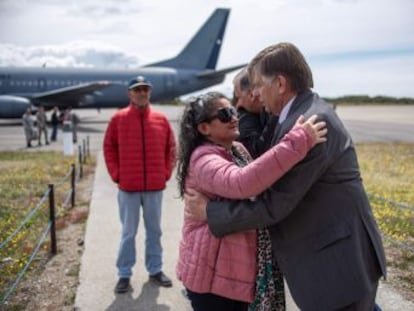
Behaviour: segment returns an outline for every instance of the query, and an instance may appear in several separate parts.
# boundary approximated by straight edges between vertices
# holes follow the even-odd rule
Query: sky
[[[224,1],[208,0],[153,0],[149,1],[127,0],[120,1],[116,0],[0,0],[0,66],[41,66],[46,63],[48,67],[61,66],[84,67],[132,68],[176,56],[216,8],[221,7],[231,9],[217,69],[247,63],[262,49],[277,42],[292,42],[301,50],[313,71],[315,91],[325,98],[352,95],[414,97],[414,0],[228,0]],[[224,83],[212,88],[231,95],[233,74],[228,75]]]

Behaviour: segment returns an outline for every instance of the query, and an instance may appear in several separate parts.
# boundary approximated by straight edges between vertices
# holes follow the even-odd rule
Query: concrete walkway
[[[117,189],[110,179],[103,160],[102,151],[98,157],[94,186],[86,232],[85,243],[85,249],[82,259],[80,274],[80,284],[78,288],[75,305],[77,310],[83,311],[114,310],[133,310],[148,311],[152,310],[163,311],[173,310],[183,311],[192,310],[183,293],[183,285],[175,278],[175,266],[178,254],[178,245],[181,235],[181,227],[183,216],[182,202],[178,198],[176,181],[174,177],[169,183],[163,197],[163,214],[162,221],[163,233],[162,242],[164,250],[164,271],[173,281],[173,288],[162,288],[148,282],[148,276],[144,266],[144,230],[141,222],[137,239],[137,262],[134,268],[132,280],[133,291],[127,294],[115,295],[113,290],[117,280],[117,275],[115,263],[120,234],[120,227],[116,197]],[[377,300],[384,311],[401,311],[414,310],[414,304],[405,300],[387,284],[381,284]],[[288,311],[298,310],[288,294]]]

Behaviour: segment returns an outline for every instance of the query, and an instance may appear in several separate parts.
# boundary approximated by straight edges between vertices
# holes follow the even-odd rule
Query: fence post
[[[82,140],[83,152],[83,163],[86,163],[86,143],[85,139]]]
[[[78,147],[78,152],[79,158],[78,156],[79,167],[79,171],[80,173],[79,176],[81,180],[83,176],[83,167],[82,162],[83,164],[82,157],[83,157],[82,153],[82,149],[80,145]]]
[[[72,190],[71,197],[71,207],[74,208],[75,204],[75,194],[76,176],[76,168],[75,164],[71,164],[71,186]]]
[[[50,231],[51,241],[51,251],[54,256],[57,253],[56,236],[55,213],[55,208],[54,191],[54,187],[53,183],[48,185],[49,189],[49,211],[50,211],[49,215],[49,219],[51,223]]]
[[[87,142],[86,140],[87,144],[87,155],[89,159],[90,156],[90,138],[88,134],[87,138]]]

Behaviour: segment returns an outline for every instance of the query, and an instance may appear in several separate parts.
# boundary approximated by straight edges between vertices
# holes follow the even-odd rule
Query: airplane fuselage
[[[143,67],[136,70],[126,69],[107,69],[81,68],[20,68],[6,67],[0,69],[0,95],[13,95],[31,98],[35,95],[45,92],[95,81],[107,81],[111,84],[104,89],[84,96],[80,101],[74,102],[69,99],[64,105],[72,106],[80,108],[102,107],[100,108],[116,107],[128,104],[127,87],[129,81],[134,77],[141,75],[145,76],[153,84],[152,97],[152,101],[160,101],[173,99],[179,96],[220,83],[224,80],[224,76],[206,79],[202,79],[195,77],[198,71],[192,70],[156,67]],[[46,106],[62,105],[62,100],[58,103],[42,101],[42,104]]]

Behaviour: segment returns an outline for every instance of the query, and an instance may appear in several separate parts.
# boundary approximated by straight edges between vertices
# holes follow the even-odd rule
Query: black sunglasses
[[[214,119],[218,119],[223,123],[227,123],[231,122],[232,118],[235,116],[237,116],[237,112],[235,108],[231,107],[227,107],[219,109],[215,115],[207,119],[206,121],[209,122],[213,121]]]

